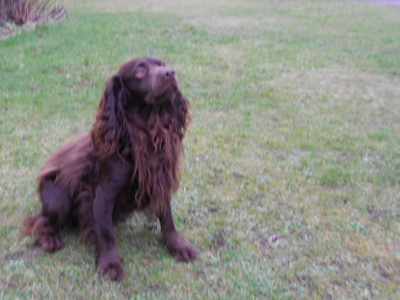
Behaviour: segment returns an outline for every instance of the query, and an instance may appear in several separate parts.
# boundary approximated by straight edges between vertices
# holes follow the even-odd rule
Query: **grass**
[[[9,299],[367,299],[400,299],[400,86],[400,39],[398,9],[377,4],[341,1],[210,1],[148,1],[144,4],[121,0],[114,3],[102,0],[67,1],[70,19],[39,27],[0,42],[0,298]],[[165,250],[159,231],[151,232],[143,226],[144,218],[140,214],[117,228],[118,252],[123,258],[126,277],[122,282],[114,283],[99,275],[94,265],[94,249],[79,242],[75,233],[65,232],[67,243],[63,250],[52,255],[31,248],[32,238],[20,238],[22,218],[38,211],[35,177],[47,156],[78,132],[89,130],[106,79],[127,59],[147,55],[163,58],[178,71],[183,92],[192,102],[194,120],[187,137],[181,187],[174,199],[175,220],[180,233],[199,249],[199,259],[193,264],[176,263]]]

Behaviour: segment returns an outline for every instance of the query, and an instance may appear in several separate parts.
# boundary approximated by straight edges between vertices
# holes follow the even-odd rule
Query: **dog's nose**
[[[165,79],[171,79],[175,77],[175,71],[172,69],[167,69],[163,71],[163,75]]]

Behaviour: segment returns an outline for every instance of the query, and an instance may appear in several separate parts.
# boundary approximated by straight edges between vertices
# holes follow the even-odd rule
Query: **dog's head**
[[[167,101],[173,101],[177,92],[179,91],[179,87],[177,75],[173,69],[166,67],[165,63],[157,59],[151,58],[141,58],[129,61],[122,65],[118,73],[114,76],[113,81],[117,80],[121,86],[121,88],[125,88],[129,94],[129,101],[133,101],[153,105],[161,104]]]
[[[189,107],[189,102],[182,95],[179,89],[179,85],[177,75],[173,69],[166,67],[165,63],[157,59],[148,57],[146,58],[140,58],[128,61],[122,65],[117,73],[108,79],[105,90],[103,94],[91,133],[93,144],[104,157],[108,156],[115,152],[119,140],[126,127],[128,120],[133,123],[132,114],[139,111],[156,112],[158,108],[165,105],[169,107],[168,112],[175,114],[178,124],[176,129],[180,136],[183,136],[184,129],[187,125],[187,120],[190,119]],[[127,118],[128,114],[132,117]],[[179,129],[183,127],[183,131]]]

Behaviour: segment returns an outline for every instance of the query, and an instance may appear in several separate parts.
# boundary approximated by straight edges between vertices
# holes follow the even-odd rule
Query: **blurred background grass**
[[[400,282],[400,152],[399,128],[400,122],[400,55],[399,9],[376,4],[342,1],[184,1],[173,0],[166,2],[155,0],[145,2],[89,0],[81,1],[68,0],[64,2],[70,19],[29,30],[0,42],[0,239],[0,297],[6,299],[97,299],[101,298],[166,299],[398,299]],[[125,60],[140,56],[154,56],[164,60],[177,71],[183,92],[192,102],[193,122],[185,142],[186,149],[181,188],[174,199],[175,222],[181,234],[199,249],[199,259],[193,264],[180,264],[171,258],[162,243],[160,232],[151,232],[143,226],[144,219],[139,215],[117,228],[118,252],[124,257],[125,279],[117,284],[99,275],[94,265],[94,248],[80,244],[75,233],[66,232],[67,246],[54,255],[31,249],[32,238],[20,238],[22,218],[41,209],[35,193],[35,177],[47,156],[78,132],[89,130],[106,80]]]

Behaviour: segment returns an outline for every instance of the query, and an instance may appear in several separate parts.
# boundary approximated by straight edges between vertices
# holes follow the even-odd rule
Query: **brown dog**
[[[108,79],[91,132],[82,136],[76,141],[67,145],[48,159],[38,177],[39,182],[38,191],[42,204],[41,214],[24,220],[25,229],[24,234],[39,234],[36,243],[49,252],[57,251],[65,245],[59,231],[64,227],[79,224],[84,240],[93,241],[97,246],[98,253],[97,264],[100,269],[114,280],[123,279],[124,273],[116,251],[113,222],[124,220],[135,210],[149,209],[158,216],[168,249],[177,260],[190,261],[196,259],[196,249],[183,239],[175,229],[170,204],[173,192],[179,187],[179,162],[183,147],[182,141],[190,121],[189,102],[180,92],[175,71],[166,67],[163,62],[152,58],[143,58],[129,61],[122,65],[118,73]]]

